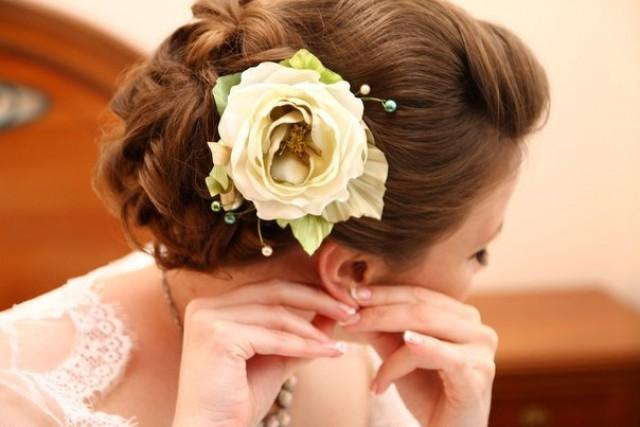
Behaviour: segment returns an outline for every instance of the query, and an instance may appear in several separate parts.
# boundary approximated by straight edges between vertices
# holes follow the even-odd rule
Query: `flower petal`
[[[225,165],[229,162],[231,151],[231,149],[220,142],[213,142],[209,141],[207,143],[212,153],[213,163],[215,165]]]
[[[350,181],[348,186],[349,198],[345,201],[336,201],[327,206],[322,215],[326,220],[332,223],[341,221],[345,221],[350,217],[357,217],[366,216],[381,220],[383,208],[383,197],[386,190],[385,184],[388,173],[388,166],[383,152],[373,145],[369,145],[368,150],[364,173],[359,177]]]
[[[270,173],[273,178],[280,181],[294,185],[298,185],[304,182],[310,168],[300,161],[296,155],[288,150],[285,150],[282,156],[275,156],[272,161]]]

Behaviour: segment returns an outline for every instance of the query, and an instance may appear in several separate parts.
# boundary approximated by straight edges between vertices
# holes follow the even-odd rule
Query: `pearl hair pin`
[[[367,84],[361,85],[359,90],[356,94],[356,96],[360,94],[365,96],[359,97],[363,100],[371,100],[376,101],[381,103],[385,111],[389,113],[392,113],[396,111],[398,106],[396,101],[392,99],[383,99],[372,97],[367,96],[371,93],[371,87]]]

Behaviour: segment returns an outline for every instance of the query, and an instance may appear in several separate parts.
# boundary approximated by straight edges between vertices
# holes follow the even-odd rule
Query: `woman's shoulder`
[[[131,422],[116,416],[92,411],[91,407],[96,398],[109,392],[119,381],[123,375],[137,338],[129,326],[124,311],[116,298],[105,298],[105,281],[111,277],[139,268],[150,262],[150,256],[137,251],[93,270],[81,276],[73,277],[60,286],[29,300],[16,304],[0,313],[0,386],[6,399],[10,395],[20,396],[23,401],[34,405],[53,419],[78,422],[93,422],[100,419],[108,422],[107,426],[130,426]]]

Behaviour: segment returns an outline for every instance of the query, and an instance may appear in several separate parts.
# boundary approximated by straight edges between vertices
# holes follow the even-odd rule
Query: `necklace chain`
[[[286,410],[291,404],[293,393],[293,389],[297,382],[297,377],[294,375],[283,384],[275,402],[277,408],[276,412],[268,413],[256,427],[287,427],[290,422],[290,417]],[[166,271],[162,269],[162,285],[164,293],[175,322],[182,336],[184,332],[183,322],[180,318],[179,311],[171,292],[166,276]]]
[[[164,291],[165,296],[169,304],[169,307],[172,313],[175,322],[179,329],[181,337],[183,334],[184,329],[183,324],[180,318],[178,309],[176,304],[171,293],[168,282],[166,277],[166,273],[163,269],[162,274],[162,284]]]

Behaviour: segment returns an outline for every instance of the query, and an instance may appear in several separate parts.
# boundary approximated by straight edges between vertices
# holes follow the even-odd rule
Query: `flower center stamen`
[[[312,127],[305,122],[299,122],[291,125],[288,130],[284,140],[283,148],[287,148],[292,151],[302,160],[307,154],[305,150],[307,144],[305,143]]]

